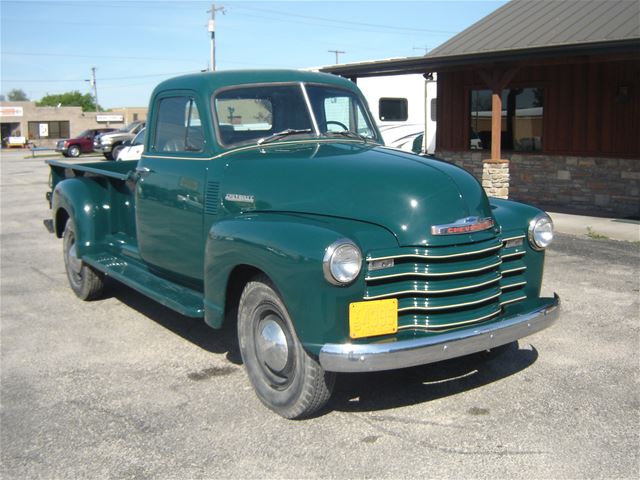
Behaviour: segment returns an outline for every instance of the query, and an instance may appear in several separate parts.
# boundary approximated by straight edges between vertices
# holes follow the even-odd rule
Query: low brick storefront
[[[640,159],[629,159],[513,153],[509,154],[505,152],[502,156],[509,160],[509,173],[510,179],[509,198],[538,205],[544,208],[580,214],[601,215],[620,217],[640,217]],[[489,159],[489,153],[438,151],[435,156],[464,168],[482,182],[483,160]]]

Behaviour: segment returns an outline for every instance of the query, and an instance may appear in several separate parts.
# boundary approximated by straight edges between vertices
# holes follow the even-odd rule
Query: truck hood
[[[416,246],[464,243],[494,234],[493,230],[471,234],[436,236],[431,233],[431,226],[453,223],[461,219],[472,216],[483,218],[492,217],[491,209],[483,189],[476,179],[462,169],[442,161],[429,159],[379,146],[355,142],[310,142],[286,145],[274,144],[234,152],[219,158],[226,163],[221,195],[224,207],[231,213],[246,211],[273,211],[341,217],[380,225],[394,234],[400,246]]]

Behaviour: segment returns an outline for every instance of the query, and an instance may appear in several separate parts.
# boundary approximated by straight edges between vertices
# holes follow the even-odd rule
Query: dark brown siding
[[[522,67],[509,84],[516,86],[539,86],[544,88],[544,112],[543,153],[563,155],[640,157],[640,60],[631,60],[588,62]],[[476,88],[486,88],[477,72],[478,68],[438,73],[438,126],[436,142],[438,150],[459,151],[468,150],[469,108],[469,90]],[[626,86],[627,96],[621,95]]]

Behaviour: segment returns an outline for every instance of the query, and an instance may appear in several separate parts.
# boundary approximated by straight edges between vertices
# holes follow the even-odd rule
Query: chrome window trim
[[[305,102],[309,113],[311,117],[313,129],[317,138],[320,136],[320,133],[316,118],[315,113],[310,102],[309,96],[304,83],[300,82],[299,84],[302,91]]]

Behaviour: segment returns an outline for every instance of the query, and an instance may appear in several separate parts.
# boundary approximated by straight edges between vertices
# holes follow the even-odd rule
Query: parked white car
[[[121,149],[116,159],[117,161],[134,160],[138,160],[140,159],[144,149],[144,140],[146,129],[142,129],[133,139],[130,144]]]

